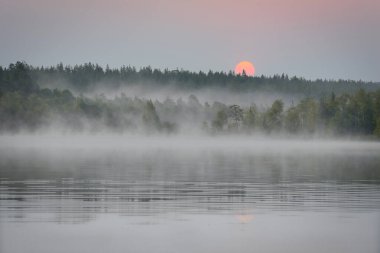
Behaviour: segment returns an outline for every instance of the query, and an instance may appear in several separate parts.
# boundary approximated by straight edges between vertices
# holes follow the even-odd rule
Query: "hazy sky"
[[[112,68],[122,65],[144,66],[149,65],[156,68],[182,68],[194,71],[203,70],[227,71],[234,69],[235,64],[242,60],[252,61],[256,67],[256,74],[266,74],[284,73],[312,78],[333,78],[358,79],[380,81],[380,0],[374,0],[127,0],[0,0],[0,65],[7,65],[20,59],[34,65],[50,65],[62,62],[66,64],[77,64],[91,61],[104,65],[108,63]]]

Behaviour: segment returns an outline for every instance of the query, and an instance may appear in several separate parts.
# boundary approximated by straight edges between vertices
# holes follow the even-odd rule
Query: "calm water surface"
[[[83,145],[67,140],[55,139],[44,142],[33,139],[18,142],[11,138],[3,138],[0,149],[0,252],[161,252],[332,252],[380,252],[380,145],[376,143],[309,141],[292,142],[284,141],[247,140],[209,141],[164,139],[141,142],[136,139],[115,140],[101,139],[86,140]]]

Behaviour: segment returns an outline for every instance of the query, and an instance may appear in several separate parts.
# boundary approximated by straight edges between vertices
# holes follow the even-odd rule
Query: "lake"
[[[74,136],[1,136],[0,144],[0,253],[25,252],[92,252],[174,252],[292,252],[359,252],[380,253],[380,143],[374,142],[315,140],[293,140],[244,137],[202,137]]]

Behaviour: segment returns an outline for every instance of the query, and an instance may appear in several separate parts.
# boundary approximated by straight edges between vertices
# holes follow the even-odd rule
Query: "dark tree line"
[[[295,77],[290,77],[284,74],[268,77],[264,76],[250,77],[243,75],[236,75],[232,72],[192,72],[184,70],[152,69],[150,66],[139,69],[129,66],[123,66],[117,69],[112,69],[107,66],[105,69],[96,64],[88,63],[82,65],[68,66],[61,64],[49,67],[34,67],[22,62],[18,62],[5,68],[0,67],[0,78],[1,82],[0,91],[7,91],[18,88],[25,89],[34,89],[36,83],[52,83],[58,80],[63,81],[68,84],[68,89],[78,92],[84,92],[91,91],[100,85],[108,89],[116,89],[124,86],[133,85],[139,85],[143,86],[152,83],[159,86],[165,86],[169,85],[184,89],[195,89],[215,87],[228,89],[236,92],[255,91],[261,91],[297,94],[318,98],[332,93],[339,94],[355,92],[360,89],[368,91],[373,91],[380,88],[380,83],[346,80],[326,80],[318,79],[313,81],[302,78]],[[28,73],[28,77],[22,75],[26,72]],[[10,83],[18,85],[10,87]],[[57,88],[49,86],[46,88]]]

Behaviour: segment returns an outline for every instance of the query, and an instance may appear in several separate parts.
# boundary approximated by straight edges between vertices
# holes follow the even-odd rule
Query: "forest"
[[[118,69],[103,68],[90,63],[74,67],[59,65],[52,67],[33,67],[21,61],[6,67],[0,67],[0,129],[2,133],[34,132],[52,130],[67,132],[99,132],[108,131],[116,133],[202,133],[214,135],[223,134],[249,134],[323,136],[354,136],[380,138],[380,83],[348,81],[319,80],[311,81],[300,78],[283,75],[268,77],[251,77],[220,72],[196,73],[180,70],[173,71],[152,69],[148,67],[137,70],[132,67],[122,67]],[[257,104],[253,99],[249,106],[237,104],[228,104],[221,101],[201,101],[190,91],[204,87],[233,90],[238,92],[266,90],[292,94],[302,94],[302,99],[287,105],[279,98],[267,105]],[[136,97],[122,92],[110,98],[102,94],[88,96],[85,92],[104,84],[108,90],[132,84],[143,85],[147,83],[161,86],[172,85],[190,92],[186,98],[167,98],[163,100]],[[65,80],[67,85],[64,89],[48,85],[49,80]]]
[[[61,63],[55,66],[45,67],[34,67],[29,65],[24,62],[17,62],[6,67],[0,67],[1,90],[14,90],[18,88],[19,83],[33,81],[29,84],[29,88],[35,87],[37,83],[42,87],[53,88],[66,88],[73,92],[89,92],[101,86],[109,90],[118,89],[122,87],[134,85],[144,86],[155,85],[153,86],[176,88],[187,90],[192,90],[204,88],[210,88],[227,89],[233,92],[260,91],[277,92],[292,94],[299,94],[310,97],[318,97],[334,93],[338,95],[344,93],[354,93],[359,89],[363,89],[367,91],[374,91],[380,88],[380,82],[370,82],[347,80],[308,80],[294,76],[290,78],[287,74],[276,75],[268,77],[263,75],[259,76],[251,77],[244,75],[235,75],[231,70],[229,73],[208,71],[207,73],[201,71],[197,72],[192,72],[184,70],[153,69],[150,67],[144,67],[138,70],[134,67],[128,66],[124,66],[112,69],[107,66],[105,69],[97,64],[88,63],[81,65],[69,66],[65,66]]]

